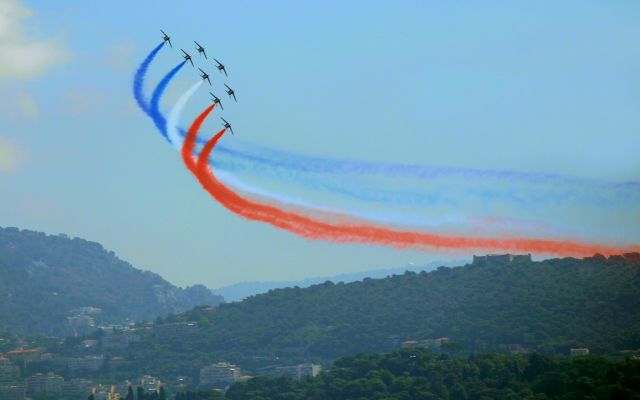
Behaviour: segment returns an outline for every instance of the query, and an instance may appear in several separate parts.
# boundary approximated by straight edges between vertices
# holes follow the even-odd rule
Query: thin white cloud
[[[38,76],[48,68],[69,58],[69,51],[62,46],[59,39],[43,40],[33,40],[26,35],[25,23],[28,18],[32,16],[32,11],[17,0],[0,0],[0,78],[30,79]]]
[[[21,151],[10,141],[7,138],[0,135],[0,173],[12,173],[21,165],[24,160],[24,153]]]

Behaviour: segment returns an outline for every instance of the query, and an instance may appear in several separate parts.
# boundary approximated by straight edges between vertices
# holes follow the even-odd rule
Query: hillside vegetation
[[[332,370],[315,378],[298,382],[284,378],[257,378],[244,383],[235,384],[227,393],[225,398],[231,400],[346,400],[350,399],[385,400],[543,400],[550,399],[577,400],[640,399],[640,361],[613,362],[604,358],[591,356],[574,358],[550,358],[534,354],[526,357],[491,354],[474,355],[467,358],[456,358],[415,348],[385,355],[363,355],[338,360]]]
[[[592,353],[603,354],[640,347],[640,268],[631,256],[580,260],[569,258],[534,262],[441,268],[431,272],[411,273],[376,280],[372,279],[346,284],[325,283],[307,288],[280,289],[249,298],[242,302],[223,305],[216,309],[199,308],[169,319],[169,321],[192,320],[200,322],[200,331],[183,339],[162,340],[151,336],[132,348],[127,356],[147,370],[159,369],[166,373],[188,367],[195,374],[196,368],[212,361],[232,361],[251,370],[264,365],[314,360],[321,361],[364,352],[393,351],[402,341],[446,337],[469,352],[488,351],[505,352],[514,346],[546,354],[568,354],[571,347],[589,347]]]
[[[181,311],[205,304],[215,305],[221,302],[222,298],[213,294],[203,286],[196,286],[185,289],[178,288],[151,272],[138,270],[115,256],[113,252],[105,250],[100,244],[76,238],[72,239],[64,235],[53,235],[13,228],[0,228],[0,330],[6,329],[22,336],[40,334],[64,336],[71,333],[67,321],[68,316],[74,315],[80,307],[96,307],[103,311],[94,317],[106,322],[121,322],[126,319],[152,319],[158,316]]]

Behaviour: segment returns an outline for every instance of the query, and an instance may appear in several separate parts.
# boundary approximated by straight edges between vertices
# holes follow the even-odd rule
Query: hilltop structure
[[[522,255],[508,254],[499,255],[495,254],[491,254],[487,255],[479,256],[474,255],[472,265],[477,266],[484,266],[490,264],[508,264],[516,262],[530,263],[532,260],[531,254]]]

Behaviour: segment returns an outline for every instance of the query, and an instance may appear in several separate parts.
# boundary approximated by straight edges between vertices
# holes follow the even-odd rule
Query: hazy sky
[[[240,103],[225,106],[225,116],[244,140],[302,153],[366,160],[544,172],[613,182],[640,181],[640,3],[633,1],[601,2],[475,2],[381,1],[267,2],[245,1],[26,1],[0,0],[0,225],[78,236],[99,242],[139,268],[152,270],[178,285],[201,283],[214,287],[245,280],[293,279],[420,263],[462,255],[398,251],[372,246],[330,244],[305,240],[262,224],[242,220],[211,200],[185,170],[177,153],[160,138],[151,122],[136,107],[131,94],[132,76],[139,63],[161,39],[159,28],[171,33],[175,49],[163,49],[151,69],[149,82],[155,81],[180,60],[177,47],[193,50],[193,39],[205,45],[209,54],[225,62]],[[640,243],[638,207],[607,211],[596,218],[608,222],[598,236]],[[181,73],[167,93],[164,110],[198,77],[190,67]],[[187,113],[191,118],[206,105],[206,91],[200,91]],[[544,221],[564,218],[579,225],[581,214],[570,217],[536,210]],[[214,87],[221,80],[211,64]]]

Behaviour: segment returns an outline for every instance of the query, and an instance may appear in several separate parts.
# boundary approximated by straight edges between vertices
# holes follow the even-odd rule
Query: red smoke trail
[[[207,192],[229,210],[248,219],[267,223],[306,238],[344,243],[355,243],[378,244],[399,248],[458,250],[478,250],[524,252],[561,255],[562,256],[584,256],[599,253],[607,255],[638,251],[640,247],[616,247],[570,241],[517,238],[489,238],[454,236],[395,230],[390,228],[366,223],[351,224],[347,223],[333,223],[317,220],[296,212],[286,211],[277,207],[245,198],[231,190],[217,180],[208,163],[211,152],[225,132],[224,128],[207,142],[201,151],[197,161],[193,155],[196,137],[201,126],[213,109],[213,104],[203,111],[194,121],[188,131],[182,150],[182,155],[186,166],[196,177]]]
[[[213,110],[217,104],[214,103],[206,108],[194,121],[190,127],[181,149],[182,157],[187,168],[195,175],[196,171],[196,161],[194,156],[193,156],[196,144],[196,136],[203,122]],[[223,133],[226,130],[224,129],[217,134]]]

